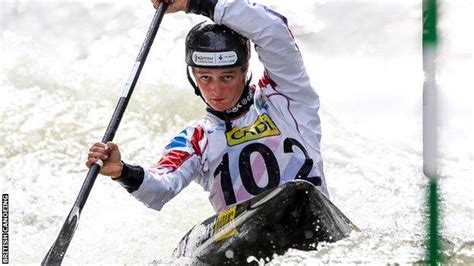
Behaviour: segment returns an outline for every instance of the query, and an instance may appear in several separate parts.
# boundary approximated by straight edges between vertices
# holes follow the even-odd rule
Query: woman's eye
[[[225,76],[222,78],[226,81],[229,81],[233,79],[235,77],[233,76]]]
[[[208,76],[202,76],[199,78],[203,81],[209,81],[210,79],[210,77]]]

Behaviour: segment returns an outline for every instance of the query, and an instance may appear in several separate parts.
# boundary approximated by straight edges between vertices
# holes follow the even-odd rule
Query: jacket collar
[[[251,87],[247,84],[240,98],[236,104],[232,107],[224,111],[217,111],[213,109],[209,105],[206,109],[209,113],[213,114],[223,120],[226,120],[233,119],[239,116],[248,111],[253,103],[254,90],[250,88]]]

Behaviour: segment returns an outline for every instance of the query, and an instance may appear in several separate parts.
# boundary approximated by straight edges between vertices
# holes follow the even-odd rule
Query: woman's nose
[[[219,81],[215,81],[211,82],[210,86],[210,90],[212,94],[217,95],[221,93],[222,93],[222,83],[221,85]]]

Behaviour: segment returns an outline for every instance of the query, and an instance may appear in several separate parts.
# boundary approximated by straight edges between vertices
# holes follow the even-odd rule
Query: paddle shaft
[[[102,140],[103,144],[109,141],[112,141],[118,128],[134,89],[146,59],[158,30],[163,17],[168,6],[169,5],[162,0],[156,11],[132,70],[128,80],[125,85],[123,93],[116,107]],[[62,261],[76,229],[79,221],[81,211],[84,206],[99,172],[101,167],[100,163],[94,163],[90,168],[84,182],[73,206],[56,240],[42,261],[42,265],[59,265]]]

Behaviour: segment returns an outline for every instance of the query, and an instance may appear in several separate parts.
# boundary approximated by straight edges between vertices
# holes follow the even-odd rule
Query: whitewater
[[[427,180],[422,171],[422,94],[423,90],[421,1],[320,0],[292,2],[291,1],[259,1],[286,15],[304,58],[312,83],[321,98],[322,150],[326,178],[332,200],[362,231],[336,243],[322,245],[318,251],[291,250],[268,263],[277,265],[422,263],[425,259],[426,190]],[[101,139],[131,70],[154,12],[149,1],[23,1],[1,0],[0,5],[0,193],[9,195],[10,264],[39,264],[56,238],[87,173],[85,162],[89,147]],[[474,5],[470,0],[440,0],[440,43],[438,53],[438,83],[440,99],[440,134],[439,182],[441,195],[443,256],[450,264],[474,264],[473,143],[474,37],[472,33]],[[80,222],[64,260],[64,265],[85,264],[155,264],[186,263],[171,258],[171,254],[181,238],[191,227],[214,213],[206,194],[197,184],[191,184],[159,212],[147,208],[132,197],[118,184],[99,175],[82,213]],[[185,75],[184,38],[188,30],[204,18],[196,15],[175,14],[165,16],[114,141],[120,144],[123,160],[147,166],[155,163],[167,142],[186,125],[204,114],[204,103],[194,95]],[[263,71],[254,52],[251,67],[255,82]]]

